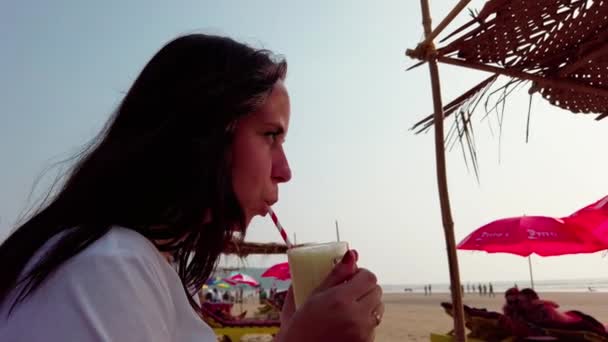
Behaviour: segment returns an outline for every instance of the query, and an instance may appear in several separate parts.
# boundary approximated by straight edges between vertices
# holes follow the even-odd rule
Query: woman
[[[505,297],[506,303],[503,307],[503,311],[504,315],[500,318],[500,323],[503,328],[511,332],[512,335],[519,339],[523,339],[530,336],[539,336],[544,335],[544,331],[533,325],[528,321],[524,307],[525,305],[524,300],[529,293],[526,288],[521,291],[516,287],[508,289],[505,293]]]
[[[567,311],[561,311],[558,304],[552,301],[540,299],[537,293],[532,289],[522,289],[520,300],[524,303],[523,308],[527,320],[532,323],[540,327],[576,331],[587,331],[596,333],[605,336],[606,332],[605,326],[594,318],[580,311],[575,310]]]
[[[63,188],[41,209],[15,230],[0,247],[0,337],[9,341],[216,341],[212,331],[197,315],[198,306],[192,297],[211,274],[227,241],[236,236],[242,239],[253,216],[266,214],[270,206],[278,200],[278,184],[289,181],[291,173],[283,148],[290,117],[289,97],[284,82],[287,66],[266,50],[257,50],[227,38],[197,34],[178,38],[163,47],[149,62],[135,81],[105,129],[82,155],[67,178]],[[356,252],[350,250],[308,301],[295,313],[291,294],[284,307],[278,341],[370,341],[383,312],[380,289],[373,274],[356,266]],[[177,267],[177,273],[167,262],[162,253],[172,255]]]

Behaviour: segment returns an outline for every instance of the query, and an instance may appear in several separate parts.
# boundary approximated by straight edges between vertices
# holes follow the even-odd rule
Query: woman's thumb
[[[291,319],[295,311],[295,304],[294,299],[293,288],[294,287],[290,286],[287,293],[283,304],[282,309],[280,316],[281,325],[286,326],[287,324]]]

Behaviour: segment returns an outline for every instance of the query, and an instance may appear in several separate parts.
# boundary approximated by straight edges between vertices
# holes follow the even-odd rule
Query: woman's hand
[[[356,252],[351,250],[347,252],[340,263],[336,265],[331,273],[325,280],[311,295],[298,311],[295,311],[292,289],[290,289],[285,301],[281,317],[281,330],[276,341],[284,342],[313,341],[319,342],[324,341],[372,341],[374,336],[374,329],[379,324],[384,312],[384,306],[381,301],[382,291],[374,274],[365,269],[358,269],[356,262]]]

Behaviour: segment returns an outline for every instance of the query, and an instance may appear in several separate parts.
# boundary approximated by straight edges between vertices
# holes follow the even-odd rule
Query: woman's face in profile
[[[232,148],[232,179],[234,191],[246,217],[247,225],[255,215],[265,216],[271,205],[278,201],[278,184],[291,180],[291,171],[283,147],[289,125],[290,113],[290,105],[288,93],[282,81],[278,81],[273,88],[266,101],[257,111],[239,120],[235,130]]]
[[[513,306],[518,304],[518,296],[515,294],[511,295],[507,295],[505,299],[506,299],[506,303],[509,305],[513,305]]]

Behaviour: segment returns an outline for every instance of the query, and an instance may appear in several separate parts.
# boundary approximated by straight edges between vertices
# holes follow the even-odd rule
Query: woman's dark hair
[[[530,300],[534,300],[539,299],[539,297],[538,295],[533,289],[529,288],[523,288],[519,293],[519,294],[524,296],[528,299]]]
[[[148,62],[126,95],[106,127],[74,165],[63,186],[49,202],[16,229],[0,246],[0,260],[4,261],[0,271],[0,305],[6,300],[13,289],[20,288],[10,310],[29,295],[59,266],[108,232],[112,226],[121,226],[138,232],[154,243],[159,250],[171,253],[175,258],[179,275],[193,307],[199,309],[191,297],[211,274],[226,243],[236,233],[237,237],[243,238],[246,224],[243,211],[232,188],[230,151],[234,126],[238,119],[256,110],[264,101],[276,82],[285,77],[287,66],[283,60],[277,60],[268,50],[257,50],[228,38],[197,34],[177,38],[166,45]],[[58,240],[26,274],[24,269],[35,253],[50,239],[60,233]]]
[[[510,297],[508,296],[518,295],[520,292],[518,288],[514,287],[511,287],[513,288],[509,288],[506,292],[505,290],[505,298]]]

